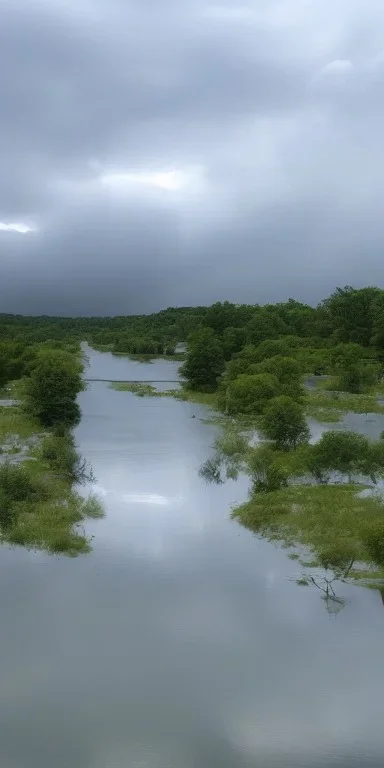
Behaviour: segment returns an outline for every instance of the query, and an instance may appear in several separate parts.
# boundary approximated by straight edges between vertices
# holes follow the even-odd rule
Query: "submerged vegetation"
[[[373,441],[363,435],[347,431],[325,432],[315,445],[304,441],[292,450],[275,442],[262,442],[252,447],[248,435],[232,423],[215,444],[215,452],[201,469],[201,473],[207,480],[218,483],[223,482],[223,475],[228,478],[236,477],[239,472],[247,472],[251,479],[250,499],[232,512],[232,517],[258,535],[269,540],[281,542],[284,546],[299,550],[299,554],[292,553],[302,566],[326,570],[327,574],[315,584],[326,590],[328,598],[332,597],[331,583],[336,580],[356,579],[361,583],[377,585],[380,579],[384,584],[384,503],[377,484],[384,475],[384,440]],[[301,583],[313,583],[314,575],[301,577]]]

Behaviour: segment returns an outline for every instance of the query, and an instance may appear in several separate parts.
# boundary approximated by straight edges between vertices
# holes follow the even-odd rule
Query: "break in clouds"
[[[3,312],[62,314],[115,314],[147,312],[171,305],[201,304],[227,299],[238,302],[266,302],[293,297],[315,303],[338,284],[382,284],[384,119],[384,8],[374,0],[231,0],[39,0],[0,0],[0,150],[0,307]]]

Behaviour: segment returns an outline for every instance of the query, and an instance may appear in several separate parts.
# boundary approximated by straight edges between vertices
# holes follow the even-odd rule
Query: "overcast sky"
[[[116,314],[146,312],[172,305],[203,304],[226,299],[256,303],[296,297],[314,304],[337,285],[384,284],[384,3],[380,0],[150,0],[0,0],[0,311],[56,314]]]

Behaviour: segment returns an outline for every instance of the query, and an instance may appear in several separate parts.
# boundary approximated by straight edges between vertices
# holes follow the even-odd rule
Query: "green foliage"
[[[43,438],[38,447],[35,455],[56,474],[67,479],[72,483],[80,484],[84,484],[93,480],[93,475],[92,470],[88,468],[87,464],[76,451],[74,440],[71,434],[67,432],[63,434],[59,432],[49,435]]]
[[[236,305],[226,301],[223,303],[217,302],[207,309],[204,318],[204,325],[212,329],[217,334],[222,334],[228,329],[243,328],[252,316],[254,309],[252,306],[244,305]]]
[[[364,537],[364,541],[370,558],[376,565],[384,567],[384,517],[383,519],[374,521],[367,530]]]
[[[197,390],[210,392],[216,389],[218,381],[224,370],[225,366],[221,345],[214,332],[211,328],[202,328],[191,336],[189,340],[188,349],[186,360],[180,371],[181,375],[187,380],[187,387],[192,390]]]
[[[41,499],[47,498],[47,489],[40,479],[33,476],[21,465],[14,465],[7,462],[0,465],[0,526],[9,526],[15,519],[19,511],[19,505],[22,503],[28,503],[32,504]]]
[[[266,407],[260,422],[261,429],[267,438],[274,441],[277,447],[282,450],[288,450],[296,448],[299,444],[307,442],[309,438],[309,430],[306,421],[303,407],[289,396],[282,395],[272,399]]]
[[[291,351],[291,346],[289,342],[288,343],[283,339],[266,339],[259,344],[255,349],[255,357],[254,355],[255,362],[262,362],[266,360],[277,356],[281,358],[289,355]]]
[[[321,391],[314,390],[306,394],[306,413],[316,418],[321,415],[324,410],[328,413],[327,421],[331,421],[333,412],[335,421],[340,421],[344,413],[350,412],[363,414],[374,413],[384,413],[384,408],[382,404],[378,402],[376,397],[368,395],[361,395],[350,393],[344,393]]]
[[[334,383],[334,388],[343,391],[358,394],[365,392],[375,384],[378,379],[379,369],[377,365],[367,363],[364,357],[363,350],[358,344],[352,343],[340,344],[333,348],[330,353],[330,359],[333,372],[336,376]]]
[[[302,370],[298,361],[291,357],[274,356],[258,364],[251,367],[252,373],[269,373],[275,376],[280,385],[279,389],[281,394],[285,394],[298,399],[304,396],[304,389],[302,385]]]
[[[254,314],[247,326],[247,342],[256,346],[265,340],[270,339],[276,339],[290,332],[290,328],[281,315],[279,311],[279,305],[266,305],[262,307],[256,305]]]
[[[155,397],[160,396],[160,394],[156,387],[149,383],[139,382],[141,383],[133,382],[110,382],[112,383],[108,386],[112,389],[119,391],[126,391],[131,392],[135,394],[140,397]]]
[[[234,355],[227,368],[226,374],[226,378],[233,381],[239,374],[249,373],[252,366],[258,362],[257,348],[251,345],[246,345],[240,352]]]
[[[264,373],[255,375],[241,374],[235,380],[229,383],[227,394],[227,405],[228,413],[233,414],[261,414],[269,400],[270,400],[278,394],[279,388],[278,380],[271,374]]]
[[[344,288],[337,288],[333,294],[327,299],[322,304],[333,328],[335,337],[342,342],[354,342],[363,346],[368,346],[374,334],[374,308],[378,299],[382,294],[379,288],[369,287],[361,289],[355,289],[349,285]]]
[[[226,357],[232,344],[231,334],[225,335],[226,329],[241,329],[248,343],[258,345],[268,339],[277,340],[285,337],[291,341],[292,337],[311,342],[312,349],[318,346],[317,341],[354,342],[366,347],[373,343],[383,347],[384,331],[384,292],[377,288],[356,289],[348,287],[337,290],[315,309],[292,299],[273,305],[236,305],[229,302],[218,302],[210,307],[171,307],[154,314],[133,316],[64,318],[56,317],[25,317],[18,315],[0,315],[0,335],[2,340],[31,347],[36,344],[57,344],[60,349],[85,339],[97,345],[115,346],[130,353],[132,348],[125,346],[125,342],[140,344],[139,354],[144,354],[140,340],[163,347],[168,344],[174,347],[177,342],[186,340],[188,336],[202,325],[209,327],[222,339]],[[20,354],[6,356],[8,360],[14,359],[19,360]],[[290,355],[289,350],[275,354]],[[148,354],[157,354],[152,347]]]
[[[238,353],[242,348],[245,342],[245,329],[241,328],[227,327],[223,332],[221,338],[221,342],[223,353],[225,360],[230,360],[234,354]]]
[[[365,436],[349,431],[330,431],[323,434],[320,440],[312,447],[308,459],[308,467],[315,478],[320,482],[324,482],[328,479],[331,472],[337,472],[350,478],[357,475],[362,475],[375,480],[377,475],[382,473],[384,466],[384,448],[381,442],[373,443]]]
[[[355,343],[341,343],[330,350],[330,359],[332,367],[337,373],[357,366],[361,364],[363,356],[361,347]]]
[[[175,344],[163,338],[154,338],[143,336],[133,336],[126,334],[121,334],[117,336],[113,345],[113,351],[116,353],[123,353],[133,355],[154,356],[163,355],[163,354],[171,356],[174,354],[175,348]]]
[[[383,503],[378,498],[357,496],[357,487],[350,485],[325,485],[319,486],[291,485],[280,490],[265,494],[255,493],[250,501],[234,510],[233,516],[246,527],[270,540],[282,541],[290,545],[296,543],[314,553],[317,565],[331,569],[343,578],[354,560],[363,564],[372,561],[384,566],[384,548]],[[366,578],[374,578],[375,572],[369,571]],[[350,574],[355,578],[358,571]]]
[[[249,467],[252,480],[253,493],[268,493],[279,490],[288,485],[288,475],[284,468],[276,461],[276,456],[275,452],[265,445],[261,445],[251,453],[249,460]]]
[[[81,361],[69,354],[60,350],[43,350],[34,363],[26,387],[26,406],[44,427],[51,427],[61,423],[72,427],[80,420],[80,410],[77,401],[77,396],[84,387],[82,376],[82,365]]]
[[[326,570],[332,570],[336,578],[344,578],[352,566],[358,554],[358,548],[351,542],[342,541],[337,543],[330,543],[319,550],[317,557],[317,564]]]

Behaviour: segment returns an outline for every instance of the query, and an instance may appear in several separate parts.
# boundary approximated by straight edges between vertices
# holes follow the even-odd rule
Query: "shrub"
[[[270,374],[265,373],[253,375],[242,374],[229,385],[228,392],[228,409],[230,413],[259,414],[263,411],[268,401],[277,395],[279,390],[279,384],[277,378]]]
[[[28,502],[32,504],[43,499],[47,498],[48,494],[47,490],[43,483],[38,479],[29,474],[25,467],[11,464],[8,461],[0,466],[0,524],[5,526],[9,525],[16,519],[18,512],[18,505]]]
[[[353,475],[360,474],[370,477],[380,471],[380,465],[383,466],[384,453],[380,446],[370,442],[367,437],[350,431],[330,431],[323,434],[318,443],[313,446],[309,456],[309,468],[311,472],[318,480],[323,481],[330,472],[337,472],[348,475],[350,481]]]
[[[93,478],[92,470],[87,468],[87,463],[80,456],[77,452],[72,436],[66,431],[63,435],[60,430],[58,433],[45,437],[42,441],[38,450],[38,454],[43,461],[47,463],[52,470],[73,482],[80,483],[91,481]]]
[[[265,436],[275,442],[277,448],[284,450],[295,449],[299,444],[308,442],[309,436],[309,430],[306,421],[303,408],[289,396],[282,395],[271,400],[267,406],[261,420],[261,428]]]
[[[211,328],[204,328],[193,334],[189,342],[186,360],[180,371],[181,375],[186,378],[188,387],[192,390],[209,391],[215,391],[218,381],[225,368],[225,361],[220,343]]]
[[[249,459],[249,464],[252,480],[253,493],[264,493],[276,491],[288,485],[288,476],[285,470],[277,464],[275,453],[267,446],[260,446],[252,453]]]
[[[384,520],[375,523],[366,533],[364,542],[370,557],[375,564],[379,566],[384,566]]]

